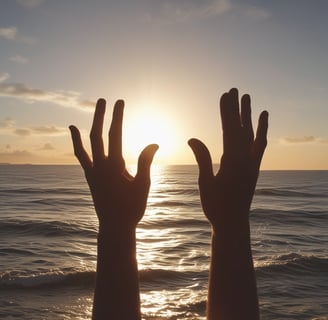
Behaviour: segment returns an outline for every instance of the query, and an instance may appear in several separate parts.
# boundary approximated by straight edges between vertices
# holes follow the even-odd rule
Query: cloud
[[[4,120],[0,120],[0,133],[11,134],[17,135],[23,137],[29,136],[29,135],[52,136],[66,135],[68,131],[68,129],[64,127],[62,127],[51,125],[38,126],[22,127],[16,126],[15,122],[13,119],[9,118],[5,118]]]
[[[7,74],[3,74],[0,83],[0,96],[10,97],[22,100],[26,102],[40,102],[53,103],[61,106],[73,108],[78,108],[84,110],[90,109],[94,106],[94,102],[87,100],[80,100],[80,93],[73,91],[48,91],[36,88],[32,88],[26,85],[21,83],[8,82],[4,81],[10,76]]]
[[[52,126],[34,126],[36,127],[31,127],[29,128],[32,132],[36,134],[47,135],[58,135],[65,133],[66,135],[67,131],[67,128]]]
[[[0,73],[0,82],[2,82],[8,79],[9,78],[9,74],[7,73]]]
[[[14,120],[8,117],[3,120],[0,120],[0,128],[11,128],[13,127],[15,123]]]
[[[315,143],[328,144],[328,139],[326,138],[311,136],[305,136],[301,137],[284,137],[282,140],[283,142],[291,144],[298,144],[311,143]]]
[[[16,38],[18,33],[18,31],[16,27],[8,27],[4,28],[0,28],[0,38],[9,39],[7,40],[12,40]]]
[[[231,8],[231,4],[230,0],[205,0],[201,1],[197,0],[182,0],[178,1],[174,0],[158,0],[156,1],[148,1],[150,11],[148,15],[148,19],[171,23],[178,22],[184,22],[192,20],[197,20],[207,18],[213,16],[217,16],[229,11]]]
[[[17,148],[18,149],[6,150],[4,149],[0,150],[0,163],[4,163],[27,164],[55,164],[72,163],[76,164],[76,160],[73,158],[72,153],[67,155],[62,153],[57,153],[55,158],[52,153],[43,152],[40,149],[32,151],[33,152],[29,151],[24,148],[21,149]]]
[[[323,144],[328,144],[328,138],[319,138],[318,141]]]
[[[302,137],[285,137],[283,140],[288,143],[305,143],[312,142],[316,141],[316,138],[313,136],[304,136]]]
[[[13,26],[11,27],[6,27],[0,28],[0,39],[2,38],[4,39],[16,41],[26,44],[31,45],[35,44],[37,41],[34,37],[22,35],[19,33],[17,28]]]
[[[30,152],[26,150],[12,150],[14,151],[10,151],[0,152],[0,163],[7,162],[11,162],[13,158],[19,160],[16,162],[20,162],[20,160],[27,161],[32,157],[33,157],[33,154]]]
[[[25,7],[31,8],[34,7],[38,6],[44,2],[44,0],[16,0],[17,3]]]
[[[46,143],[38,150],[46,151],[50,150],[54,150],[55,149],[51,143]]]
[[[20,63],[21,64],[25,64],[29,62],[29,60],[27,58],[20,55],[15,55],[11,57],[10,56],[10,60],[14,62]]]
[[[67,128],[52,126],[36,126],[38,127],[18,128],[14,129],[13,133],[20,136],[38,135],[45,136],[55,136],[67,134]]]
[[[271,16],[271,13],[267,10],[263,8],[251,5],[239,4],[233,4],[232,0],[154,0],[149,0],[147,1],[149,12],[148,10],[147,20],[156,21],[167,23],[178,23],[217,17],[229,13],[233,13],[254,20],[261,20],[266,19]]]
[[[270,17],[271,15],[271,14],[268,10],[254,6],[243,6],[245,7],[240,7],[241,11],[242,14],[247,17],[257,20],[264,20]]]
[[[24,137],[29,136],[31,133],[32,132],[28,129],[20,128],[18,128],[13,131],[15,135],[20,135],[18,136]]]

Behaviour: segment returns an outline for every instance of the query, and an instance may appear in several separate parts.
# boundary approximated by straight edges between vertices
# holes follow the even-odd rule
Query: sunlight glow
[[[163,113],[156,113],[156,108],[142,107],[144,108],[138,108],[139,112],[132,117],[127,119],[124,127],[128,129],[124,133],[123,141],[124,145],[124,151],[129,158],[137,159],[140,153],[147,145],[155,143],[159,145],[159,149],[156,154],[155,158],[155,162],[164,163],[170,158],[177,148],[177,139],[179,136],[176,128],[169,117]]]

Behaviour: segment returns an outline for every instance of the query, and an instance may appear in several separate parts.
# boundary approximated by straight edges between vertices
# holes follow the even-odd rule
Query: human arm
[[[212,167],[212,162],[210,154],[206,146],[200,141],[196,139],[189,140],[189,144],[193,151],[199,167],[199,187],[202,206],[205,214],[212,226],[212,238],[207,315],[207,320],[259,319],[259,311],[255,275],[252,256],[250,238],[249,212],[258,176],[261,161],[267,142],[268,113],[264,111],[260,116],[255,141],[252,125],[250,99],[249,95],[243,95],[240,109],[237,89],[232,89],[227,93],[223,94],[220,101],[220,109],[223,133],[223,152],[218,173],[214,175]]]
[[[96,106],[90,137],[92,152],[92,161],[83,146],[79,130],[74,126],[70,126],[74,152],[84,171],[91,193],[99,222],[96,284],[94,296],[93,319],[141,319],[140,306],[138,272],[136,256],[136,226],[143,216],[145,210],[150,184],[150,166],[158,145],[149,145],[139,155],[137,174],[133,178],[127,171],[122,154],[122,128],[124,101],[118,100],[114,106],[113,115],[108,138],[108,156],[105,155],[102,133],[106,103],[105,99],[99,99]]]

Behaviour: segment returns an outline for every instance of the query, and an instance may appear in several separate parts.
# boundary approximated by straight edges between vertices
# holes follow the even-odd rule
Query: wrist
[[[105,256],[109,256],[116,259],[120,259],[131,258],[135,259],[136,253],[136,228],[132,227],[116,227],[112,226],[110,227],[106,226],[106,227],[99,225],[98,242],[98,255]]]
[[[226,219],[221,219],[220,223],[212,224],[212,241],[217,243],[221,245],[225,245],[225,243],[229,243],[231,245],[242,246],[246,244],[249,244],[250,240],[250,225],[249,220],[248,213],[243,213],[239,215],[227,214],[225,215]]]
[[[99,222],[98,238],[106,240],[115,239],[135,237],[136,231],[136,226],[132,226],[127,224],[111,223],[105,223]]]

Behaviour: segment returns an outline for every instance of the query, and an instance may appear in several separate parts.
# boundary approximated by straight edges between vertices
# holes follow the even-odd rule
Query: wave
[[[58,187],[60,188],[50,187],[47,188],[39,187],[34,188],[30,187],[25,187],[7,188],[2,187],[0,190],[1,194],[16,195],[14,194],[21,195],[65,195],[63,196],[72,195],[88,195],[90,191],[86,188],[76,188]]]
[[[52,271],[42,273],[28,274],[28,272],[21,272],[9,271],[0,275],[0,289],[25,289],[32,288],[51,289],[61,287],[72,287],[93,288],[96,274],[94,270],[78,270],[71,268],[66,268],[62,270]],[[328,267],[328,259],[314,256],[304,256],[297,254],[287,254],[271,258],[267,258],[267,262],[260,263],[256,268],[256,272],[259,277],[266,277],[274,278],[274,276],[289,275],[293,277],[306,276],[312,275],[319,277],[327,273]],[[139,275],[141,287],[145,289],[160,287],[186,287],[192,285],[196,280],[207,284],[208,274],[208,270],[194,271],[183,271],[168,269],[144,269],[139,271]]]
[[[193,196],[197,196],[199,195],[199,191],[198,188],[194,187],[192,188],[184,187],[186,188],[181,188],[177,187],[176,189],[165,189],[165,194],[170,195],[176,195]],[[160,191],[159,193],[161,193]]]
[[[23,274],[18,274],[15,272],[9,272],[5,273],[0,276],[0,289],[12,289],[43,288],[50,289],[59,287],[72,286],[77,286],[90,287],[94,285],[95,276],[95,272],[91,271],[71,271],[67,272],[61,271],[57,271],[53,272],[43,273],[29,275]]]
[[[54,289],[60,287],[75,287],[92,288],[95,282],[96,272],[91,270],[83,271],[66,268],[65,270],[51,271],[42,273],[28,274],[28,272],[18,273],[20,272],[10,271],[0,274],[0,289]],[[175,287],[189,285],[191,281],[202,279],[207,279],[207,272],[203,271],[199,272],[195,271],[179,271],[160,269],[146,269],[138,271],[141,284],[144,287],[150,286],[154,287],[159,286],[169,286],[171,285]]]
[[[146,229],[151,229],[159,225],[164,225],[166,229],[171,228],[187,228],[185,227],[192,228],[198,228],[200,233],[202,232],[206,232],[211,229],[208,221],[205,217],[201,216],[201,218],[196,219],[188,219],[178,218],[174,220],[166,218],[160,218],[160,222],[157,220],[151,221],[153,220],[142,221],[140,222],[139,227]]]
[[[317,198],[325,197],[325,195],[323,194],[312,193],[308,192],[298,191],[282,188],[259,188],[255,190],[255,195],[260,196],[265,196],[286,197],[293,197],[302,198],[306,197],[310,198],[314,198],[319,197]]]
[[[287,219],[295,220],[296,217],[300,222],[305,223],[311,223],[314,218],[316,221],[323,220],[323,222],[326,222],[327,216],[327,210],[323,208],[322,210],[310,210],[300,209],[286,210],[280,209],[278,210],[274,209],[252,208],[250,214],[251,219],[257,219],[255,220],[261,219],[268,220],[268,218],[278,220],[287,223]]]
[[[259,264],[255,271],[262,275],[268,275],[273,276],[276,274],[282,274],[294,276],[307,275],[314,274],[319,276],[323,273],[327,273],[328,267],[328,258],[322,257],[318,257],[313,255],[307,256],[294,253],[290,253],[271,258],[264,258],[265,262]]]
[[[2,234],[9,233],[7,234],[24,235],[35,235],[51,237],[57,237],[61,236],[70,235],[68,236],[77,235],[83,237],[95,237],[97,233],[96,229],[93,229],[92,226],[88,227],[54,220],[54,221],[27,220],[26,220],[10,220],[6,221],[0,221],[0,229]]]
[[[198,207],[199,203],[199,199],[192,201],[186,201],[180,200],[182,201],[172,200],[167,200],[155,203],[151,205],[153,207],[163,208],[179,207],[177,208],[190,207],[194,207],[196,204]]]

